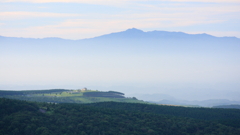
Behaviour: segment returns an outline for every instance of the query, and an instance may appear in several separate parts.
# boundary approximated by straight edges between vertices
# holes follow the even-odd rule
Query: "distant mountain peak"
[[[129,28],[131,29],[127,29],[126,32],[144,32],[142,30],[134,28]]]

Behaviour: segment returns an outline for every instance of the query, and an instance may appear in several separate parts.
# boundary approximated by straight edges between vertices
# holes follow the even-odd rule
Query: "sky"
[[[90,38],[114,32],[123,31],[130,28],[137,28],[146,31],[160,30],[169,31],[179,31],[193,34],[198,33],[205,33],[217,36],[234,36],[240,38],[240,0],[119,0],[115,1],[109,0],[0,0],[0,36],[15,37],[29,37],[34,38],[57,37],[68,39],[79,39]]]
[[[103,49],[104,54],[98,50],[90,50],[84,51],[77,47],[70,48],[52,47],[41,48],[25,46],[25,48],[19,47],[5,46],[0,44],[0,89],[11,90],[36,89],[63,88],[77,89],[84,87],[91,89],[106,90],[114,90],[134,95],[134,93],[151,94],[157,93],[168,94],[176,98],[192,100],[202,100],[216,98],[235,100],[240,101],[240,69],[240,57],[239,48],[230,48],[232,51],[225,50],[217,52],[216,50],[197,52],[185,52],[178,54],[172,51],[166,52],[153,49],[129,52],[122,50],[116,50],[112,52]],[[115,1],[111,0],[0,0],[0,36],[13,37],[36,38],[56,37],[75,40],[95,37],[115,32],[124,31],[130,28],[136,28],[145,31],[151,31],[155,30],[164,31],[179,31],[192,34],[201,33],[205,33],[220,37],[227,36],[234,36],[240,38],[240,0],[119,0]]]

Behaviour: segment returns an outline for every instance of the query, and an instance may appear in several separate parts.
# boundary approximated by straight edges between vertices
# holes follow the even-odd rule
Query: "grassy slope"
[[[48,93],[49,92],[37,94],[33,93],[28,93],[24,95],[7,95],[3,96],[3,95],[0,97],[4,97],[14,99],[26,100],[30,101],[49,102],[74,103],[87,103],[104,102],[110,102],[108,101],[120,102],[139,103],[145,103],[144,101],[138,100],[131,98],[116,98],[98,97],[89,97],[83,96],[83,93],[86,92],[96,92],[95,90],[81,91],[82,92],[75,90],[64,91]],[[0,90],[0,94],[1,96],[1,92]]]

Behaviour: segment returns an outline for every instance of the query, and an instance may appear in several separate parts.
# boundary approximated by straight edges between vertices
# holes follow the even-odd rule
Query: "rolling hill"
[[[109,101],[120,102],[139,103],[148,103],[141,100],[137,100],[136,98],[125,98],[124,93],[113,91],[106,91],[86,90],[77,90],[57,89],[52,89],[48,90],[35,90],[15,91],[8,91],[0,90],[0,97],[23,100],[32,101],[43,102],[62,103],[87,103],[104,102]]]

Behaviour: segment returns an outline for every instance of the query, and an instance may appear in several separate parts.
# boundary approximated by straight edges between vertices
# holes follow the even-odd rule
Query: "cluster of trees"
[[[26,95],[37,94],[41,94],[46,93],[44,94],[51,93],[60,93],[65,91],[69,91],[65,89],[51,89],[49,90],[32,90],[18,91],[0,90],[0,96],[15,95]]]
[[[102,97],[117,98],[125,98],[123,93],[113,91],[110,91],[106,92],[89,92],[83,93],[84,96],[91,97]]]
[[[54,96],[54,93],[53,96],[31,96],[13,95],[14,96],[10,95],[4,96],[4,98],[15,99],[29,101],[44,102],[61,103],[87,103],[104,102],[109,101],[122,102],[139,103],[145,103],[144,101],[138,100],[134,98],[119,98],[103,97],[79,96],[70,96],[62,97]]]
[[[194,134],[194,135],[198,134],[225,135],[235,135],[240,134],[240,128],[222,124],[214,120],[207,120],[178,116],[174,114],[165,114],[159,113],[157,108],[164,109],[160,106],[154,106],[145,104],[129,104],[109,102],[94,104],[59,104],[47,103],[31,102],[0,98],[0,134],[7,135],[21,134],[30,135],[32,134],[37,135],[57,135],[61,134],[82,135],[110,135],[114,134],[121,135],[170,135],[175,134],[179,135]],[[179,107],[170,107],[165,109],[169,109],[174,112],[179,112]],[[234,115],[235,119],[239,119],[239,111],[238,114]],[[228,110],[228,111],[232,115],[234,110]],[[154,108],[151,112],[149,108]],[[209,115],[211,113],[211,109],[209,109]],[[185,108],[186,111],[191,108]],[[206,113],[206,118],[208,114]]]
[[[44,102],[60,103],[82,103],[82,102],[78,100],[74,100],[74,98],[72,97],[64,97],[48,96],[21,96],[15,95],[13,96],[4,96],[4,98],[14,99],[21,100],[29,101]]]
[[[124,97],[124,93],[113,91],[104,92],[98,91],[89,91],[79,92],[63,89],[52,89],[50,90],[45,90],[25,91],[6,91],[0,90],[0,97],[8,98],[11,99],[15,99],[40,102],[45,102],[64,103],[90,103],[99,102],[112,101],[119,102],[144,103],[144,101],[140,100],[135,99],[137,98],[126,98]]]

